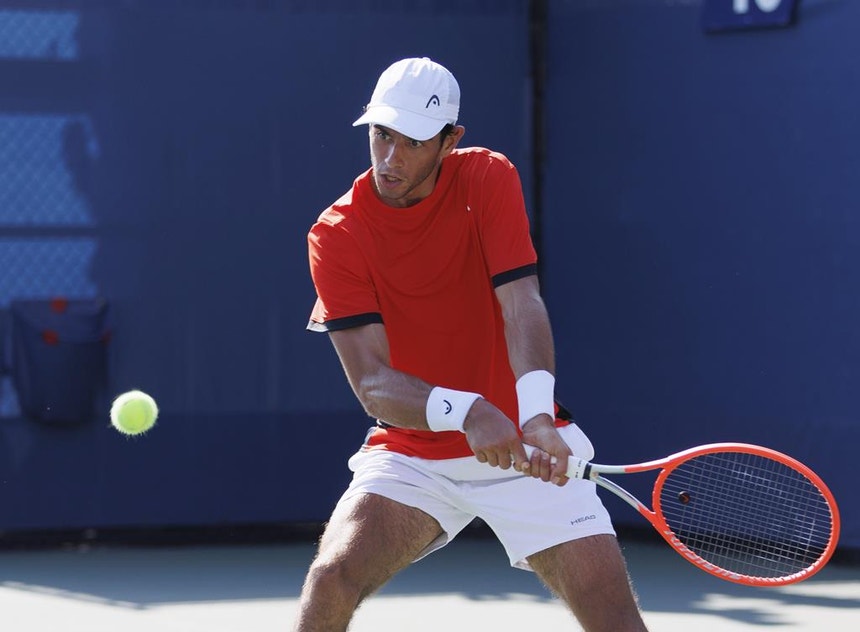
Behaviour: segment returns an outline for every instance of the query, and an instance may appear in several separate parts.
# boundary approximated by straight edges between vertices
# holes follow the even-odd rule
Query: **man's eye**
[[[421,141],[415,140],[411,140],[410,145],[411,147],[416,148],[423,146],[423,142]]]

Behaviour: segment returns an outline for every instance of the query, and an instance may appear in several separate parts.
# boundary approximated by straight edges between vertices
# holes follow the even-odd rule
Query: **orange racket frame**
[[[574,457],[568,459],[568,478],[589,480],[612,492],[637,510],[658,532],[672,548],[697,567],[721,579],[750,586],[774,586],[790,584],[809,578],[821,569],[833,555],[838,541],[840,526],[838,506],[832,493],[821,478],[807,466],[790,456],[769,448],[745,443],[715,443],[691,448],[657,460],[627,465],[608,465],[593,463]],[[675,472],[700,461],[718,460],[724,457],[730,458],[728,466],[719,465],[713,480],[714,498],[702,498],[707,492],[694,494],[694,501],[711,502],[711,512],[719,515],[720,502],[726,502],[726,512],[737,499],[733,495],[720,499],[720,477],[742,497],[747,487],[755,488],[757,496],[749,498],[750,503],[770,503],[776,513],[774,519],[790,525],[798,522],[802,527],[791,547],[775,552],[769,543],[751,539],[743,545],[743,553],[753,560],[752,567],[761,559],[783,556],[788,563],[772,563],[782,567],[761,575],[726,568],[694,551],[686,537],[676,532],[664,515],[663,498],[665,486]],[[633,474],[660,469],[651,496],[652,510],[614,481],[604,478],[603,474]],[[815,506],[804,516],[800,504],[791,502],[789,485],[803,487],[800,491]],[[690,502],[688,492],[675,490],[682,505]],[[814,537],[820,542],[815,546],[804,546],[802,540]],[[717,543],[730,553],[733,544]],[[704,469],[698,478],[707,478],[709,474]],[[767,469],[758,468],[759,460]],[[527,452],[531,455],[532,448],[527,445]]]

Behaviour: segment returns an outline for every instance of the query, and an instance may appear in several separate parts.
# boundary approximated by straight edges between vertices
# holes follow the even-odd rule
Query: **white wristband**
[[[519,417],[519,422],[520,429],[529,420],[540,414],[546,414],[553,418],[555,417],[555,404],[554,395],[555,379],[552,374],[544,370],[534,370],[523,375],[516,381],[516,390],[518,399]]]
[[[431,391],[426,404],[426,419],[429,427],[433,432],[450,431],[464,432],[463,425],[466,417],[472,405],[481,395],[474,393],[449,389],[444,387],[436,386]]]

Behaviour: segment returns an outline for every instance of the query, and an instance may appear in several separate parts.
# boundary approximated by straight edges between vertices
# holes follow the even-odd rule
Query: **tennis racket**
[[[824,566],[835,550],[840,528],[838,509],[833,495],[821,479],[808,467],[789,456],[764,447],[739,443],[717,443],[692,448],[657,460],[631,465],[602,465],[569,456],[568,478],[589,480],[619,496],[648,520],[674,550],[699,568],[722,579],[750,586],[774,586],[794,583],[810,577]],[[613,481],[604,478],[602,474],[631,474],[660,469],[653,487],[651,509]],[[529,456],[535,448],[526,446]]]

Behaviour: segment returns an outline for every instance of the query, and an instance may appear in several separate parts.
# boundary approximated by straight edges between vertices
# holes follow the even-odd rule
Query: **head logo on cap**
[[[382,73],[364,113],[353,125],[376,124],[390,128],[415,140],[426,140],[436,135],[447,124],[456,124],[459,112],[460,90],[456,79],[445,67],[425,57],[403,59],[393,64]]]

